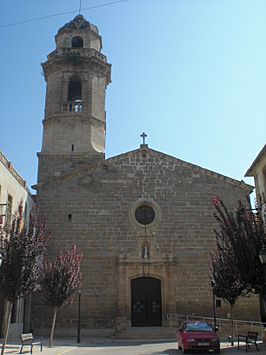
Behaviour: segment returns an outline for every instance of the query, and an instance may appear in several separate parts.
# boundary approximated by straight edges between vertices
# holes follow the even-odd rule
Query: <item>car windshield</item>
[[[186,327],[186,331],[189,332],[213,332],[213,329],[211,325],[207,323],[201,322],[197,322],[193,323],[188,323]]]

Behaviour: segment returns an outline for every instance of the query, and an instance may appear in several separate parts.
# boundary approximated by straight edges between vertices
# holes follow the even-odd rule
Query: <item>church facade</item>
[[[107,159],[104,154],[106,117],[105,110],[105,91],[111,80],[111,66],[101,52],[102,40],[96,27],[79,15],[59,30],[56,36],[56,48],[42,65],[47,85],[42,150],[38,153],[39,163],[37,190],[37,203],[46,216],[48,226],[53,236],[50,247],[54,256],[58,247],[69,248],[75,243],[83,253],[81,292],[81,329],[87,334],[119,332],[134,327],[167,327],[171,325],[171,315],[175,314],[212,316],[213,312],[209,251],[215,244],[212,196],[219,195],[233,209],[238,199],[244,200],[253,188],[244,183],[189,163],[150,148],[144,141],[138,149]],[[77,320],[77,297],[72,304],[58,313],[57,334],[73,334]],[[51,323],[51,314],[36,299],[32,312],[32,325],[35,332],[38,328],[43,335]],[[255,320],[259,318],[258,298],[254,296],[240,301],[236,308],[236,317]],[[229,309],[222,301],[216,315],[225,317]]]

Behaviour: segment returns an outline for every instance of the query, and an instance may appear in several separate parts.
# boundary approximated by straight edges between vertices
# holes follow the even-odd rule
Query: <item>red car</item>
[[[215,353],[220,353],[220,341],[215,329],[208,323],[201,321],[185,321],[182,325],[178,332],[178,349],[182,349],[182,353],[186,353],[190,350],[211,350],[217,352]]]

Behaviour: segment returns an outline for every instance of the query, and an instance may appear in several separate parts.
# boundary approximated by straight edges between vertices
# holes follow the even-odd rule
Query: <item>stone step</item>
[[[115,335],[115,338],[126,339],[158,339],[156,340],[165,339],[171,339],[175,340],[177,339],[176,334],[176,330],[175,328],[165,327],[132,327],[120,332]]]

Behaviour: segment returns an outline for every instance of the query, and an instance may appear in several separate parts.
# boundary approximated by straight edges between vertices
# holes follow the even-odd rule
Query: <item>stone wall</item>
[[[148,276],[160,279],[162,286],[162,325],[167,326],[167,313],[174,313],[212,316],[212,297],[210,285],[210,249],[215,245],[213,209],[211,199],[213,195],[220,195],[228,206],[235,208],[238,199],[244,200],[251,187],[237,181],[144,147],[135,151],[102,161],[94,166],[85,166],[71,175],[59,177],[38,187],[38,203],[44,213],[53,236],[49,250],[54,255],[58,247],[70,248],[75,242],[84,255],[82,263],[82,329],[124,329],[131,326],[131,304],[130,281],[135,277]],[[235,316],[244,319],[259,319],[258,298],[242,299],[235,308]],[[77,321],[77,299],[66,309],[58,313],[57,329],[74,329]],[[149,204],[155,209],[155,221],[146,227],[135,221],[134,210],[142,203]],[[40,301],[35,301],[35,316],[33,320],[33,327],[45,329],[50,326],[51,316],[41,305]],[[225,317],[229,309],[224,303],[218,311],[219,316]],[[143,260],[142,245],[147,245],[149,249],[149,257]]]

